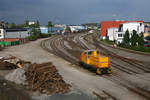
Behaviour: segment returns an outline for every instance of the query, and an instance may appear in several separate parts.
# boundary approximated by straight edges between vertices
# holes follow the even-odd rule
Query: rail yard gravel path
[[[114,99],[109,97],[113,96],[118,99],[115,99],[117,100],[147,100],[142,97],[134,93],[120,85],[105,78],[94,74],[89,74],[89,73],[76,68],[76,66],[48,52],[43,50],[40,46],[41,41],[45,39],[41,39],[27,44],[17,46],[9,47],[0,52],[0,56],[6,57],[7,56],[16,56],[16,57],[26,61],[29,61],[39,63],[49,62],[49,61],[53,62],[53,63],[59,71],[59,72],[67,83],[71,84],[73,89],[72,88],[72,92],[80,95],[75,95],[70,94],[62,96],[63,95],[59,95],[59,98],[60,96],[62,100],[77,100],[75,99],[82,100],[93,100],[91,99],[96,100],[93,98],[91,98],[91,95],[96,94],[101,95],[99,96],[103,97],[101,100],[104,100],[103,98],[107,98],[105,99],[108,100],[116,100]],[[56,97],[58,97],[58,95],[57,95],[53,97],[45,96],[34,96],[35,99],[46,100],[50,100],[51,98],[55,98],[52,100],[57,100],[61,99]],[[69,96],[74,96],[73,98],[69,99]],[[86,95],[90,96],[88,99]],[[109,96],[108,94],[109,92]]]

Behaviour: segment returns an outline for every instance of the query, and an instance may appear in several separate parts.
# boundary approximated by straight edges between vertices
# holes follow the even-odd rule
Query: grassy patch
[[[112,45],[114,44],[114,42],[106,39],[104,40],[100,40],[100,42],[101,42]]]
[[[133,46],[121,44],[117,45],[120,47],[121,47],[133,50],[142,52],[146,52],[150,53],[150,48],[149,47],[139,46]]]

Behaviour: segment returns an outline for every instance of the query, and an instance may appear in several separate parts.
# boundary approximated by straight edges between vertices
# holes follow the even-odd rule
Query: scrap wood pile
[[[11,56],[13,57],[6,58],[0,57],[0,70],[9,70],[13,69],[26,67],[30,65],[28,64],[31,64],[31,62],[24,61],[15,57]]]
[[[25,74],[27,78],[27,80],[29,84],[29,88],[30,88],[34,91],[39,91],[43,93],[49,94],[60,93],[66,93],[70,91],[71,86],[69,84],[65,83],[65,82],[59,74],[55,66],[50,62],[51,63],[35,64],[31,64],[28,68],[27,72]]]
[[[11,60],[16,58],[10,57],[12,58],[3,59],[2,57],[0,60],[0,70],[5,70],[16,69],[17,67],[17,65],[11,62],[8,62]]]
[[[0,70],[17,69],[13,71],[15,72],[14,73],[10,73],[10,75],[7,75],[12,77],[9,77],[10,81],[14,81],[16,84],[16,80],[20,80],[19,83],[23,83],[24,82],[24,75],[25,74],[25,81],[29,84],[26,86],[34,91],[41,91],[39,92],[48,94],[61,93],[66,93],[70,91],[71,87],[70,85],[65,82],[61,76],[62,75],[59,75],[58,71],[54,65],[50,62],[49,63],[37,64],[36,63],[32,64],[31,62],[24,61],[15,57],[6,58],[2,58],[1,56],[0,61]],[[18,68],[23,69],[21,70],[17,70]],[[19,74],[20,73],[22,73],[23,75]],[[21,72],[26,72],[24,73],[23,73]],[[21,81],[23,81],[23,82],[20,82]],[[20,76],[18,75],[22,75]],[[17,78],[19,77],[19,79]],[[25,71],[22,71],[23,70]]]
[[[12,63],[6,62],[0,60],[0,70],[7,70],[12,69],[16,69],[18,67],[16,65]]]

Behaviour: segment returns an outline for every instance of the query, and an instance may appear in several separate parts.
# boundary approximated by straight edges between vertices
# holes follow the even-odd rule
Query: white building
[[[69,26],[69,27],[72,33],[73,32],[77,32],[81,30],[85,30],[86,28],[86,27],[78,25],[74,26]]]
[[[122,42],[123,40],[124,35],[127,30],[129,31],[129,34],[130,38],[133,32],[134,29],[136,31],[138,35],[143,32],[144,34],[144,24],[143,23],[135,22],[129,22],[127,23],[120,24],[120,26],[118,32],[115,32],[115,36],[114,34],[115,38],[115,40],[117,44]]]
[[[5,30],[4,29],[0,29],[0,39],[3,39],[4,38],[4,34]]]
[[[36,23],[34,21],[30,21],[29,20],[28,25],[32,25]]]
[[[114,41],[116,36],[115,37],[116,34],[114,33],[118,32],[119,28],[117,27],[113,27],[115,28],[111,28],[107,29],[107,36],[109,40]]]
[[[132,33],[133,30],[137,31],[137,35],[138,34],[142,32],[144,32],[144,24],[143,23],[135,22],[130,22],[126,23],[120,24],[119,31],[121,32],[125,32],[127,30]]]
[[[61,27],[66,28],[68,26],[64,24],[55,24],[54,27]]]
[[[137,33],[138,34],[142,33],[143,32],[144,34],[144,24],[139,22],[128,22],[126,23],[120,24],[119,28],[117,27],[107,29],[107,36],[109,40],[114,41],[117,43],[117,44],[122,42],[123,40],[124,35],[127,30],[129,31],[130,38],[133,32],[134,29]]]
[[[0,29],[0,39],[11,38],[25,38],[29,36],[30,36],[30,32],[26,29]]]

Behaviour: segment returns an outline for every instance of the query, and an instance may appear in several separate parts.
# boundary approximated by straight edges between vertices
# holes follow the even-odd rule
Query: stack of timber
[[[58,93],[58,94],[62,93],[66,93],[70,91],[71,86],[64,81],[61,75],[59,75],[58,71],[54,65],[50,62],[49,63],[37,64],[31,64],[28,68],[28,69],[25,74],[26,75],[27,81],[29,84],[29,88],[33,90],[34,91],[40,91],[41,93],[52,94]]]

